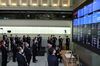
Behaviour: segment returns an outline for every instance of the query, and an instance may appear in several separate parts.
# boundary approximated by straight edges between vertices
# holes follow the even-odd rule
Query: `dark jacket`
[[[48,55],[48,59],[47,57],[48,62],[48,66],[58,66],[58,61],[56,56],[54,55]]]
[[[27,63],[25,58],[22,54],[18,53],[17,54],[16,58],[17,57],[18,66],[27,66]]]
[[[8,51],[7,50],[5,46],[4,48],[3,44],[0,49],[1,49],[2,55],[2,62],[7,63],[7,55]]]
[[[37,53],[37,48],[36,44],[33,43],[32,47],[32,51],[33,55],[35,55],[36,57]]]
[[[30,48],[25,47],[24,50],[25,56],[27,60],[29,59],[30,60],[32,55],[31,52]]]

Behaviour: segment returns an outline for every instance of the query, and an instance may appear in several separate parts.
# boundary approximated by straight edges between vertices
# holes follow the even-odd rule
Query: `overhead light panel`
[[[30,4],[33,6],[38,6],[38,4],[34,3],[35,4]]]
[[[67,7],[70,6],[70,0],[62,0],[62,5],[63,7]]]
[[[4,3],[1,3],[2,6],[6,6],[8,4]]]
[[[38,6],[38,0],[31,0],[29,1],[31,6]]]
[[[9,1],[9,5],[13,6],[17,6],[18,2],[18,0],[9,0],[8,3]]]
[[[60,2],[60,0],[51,0],[51,5],[55,7],[58,6],[59,6]]]
[[[54,4],[51,6],[56,6],[54,7],[58,6],[58,4]]]
[[[48,0],[41,0],[41,5],[44,6],[48,6],[49,2]]]
[[[61,5],[64,7],[65,7],[69,6],[66,4]]]
[[[42,4],[42,6],[48,6],[48,4]]]
[[[27,6],[27,4],[26,3],[22,3],[22,6]]]
[[[30,0],[20,0],[20,5],[23,6],[27,6],[28,5],[28,1]]]
[[[12,6],[17,6],[17,4],[15,3],[11,3]]]

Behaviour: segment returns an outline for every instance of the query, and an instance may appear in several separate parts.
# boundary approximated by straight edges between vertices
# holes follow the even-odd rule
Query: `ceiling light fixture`
[[[58,6],[58,4],[54,4],[51,6]]]
[[[41,4],[44,6],[48,6],[48,4]]]
[[[22,3],[22,6],[27,6],[27,4],[26,3]]]
[[[8,4],[4,3],[1,3],[2,6],[6,6]]]
[[[38,6],[38,4],[34,3],[30,5],[34,6]]]
[[[65,7],[69,5],[67,4],[63,4],[64,5],[61,5]]]
[[[13,6],[17,6],[17,4],[15,3],[10,4]]]

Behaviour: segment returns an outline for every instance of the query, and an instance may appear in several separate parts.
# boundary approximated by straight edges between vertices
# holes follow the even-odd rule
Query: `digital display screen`
[[[85,24],[84,23],[84,18],[83,17],[79,20],[81,20],[81,25]]]
[[[81,15],[81,10],[78,10],[78,17],[82,16]]]
[[[88,13],[89,9],[86,5],[84,8],[84,15],[88,14],[89,12]]]
[[[93,11],[100,10],[100,2],[97,0],[98,1],[94,1],[93,4]]]
[[[92,22],[92,15],[89,15],[88,18],[89,18],[89,22],[87,23],[91,24]]]
[[[93,23],[97,23],[100,22],[100,12],[97,12],[93,13]]]
[[[93,12],[93,3],[92,3],[87,6],[88,10],[88,14],[89,13]]]
[[[78,17],[80,17],[84,15],[84,8],[83,8],[79,10],[78,11]]]
[[[74,21],[73,25],[76,26],[77,24],[77,19],[74,19]]]
[[[89,21],[88,17],[89,16],[84,16],[84,24],[88,24],[88,19]]]
[[[97,42],[97,48],[100,49],[100,23],[98,23],[98,30],[97,30],[98,32],[97,37],[98,35]]]

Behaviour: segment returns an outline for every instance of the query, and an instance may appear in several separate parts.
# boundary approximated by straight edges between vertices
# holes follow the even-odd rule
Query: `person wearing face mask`
[[[28,66],[26,59],[23,54],[23,49],[20,47],[16,48],[18,49],[18,52],[16,56],[18,64],[18,66]]]
[[[28,65],[29,66],[30,64],[32,54],[30,48],[29,49],[29,45],[26,41],[25,43],[24,46],[25,44],[24,52]]]
[[[4,40],[3,40],[1,41],[0,42],[0,46],[1,44],[0,48],[2,53],[2,61],[1,66],[7,66],[7,58],[8,56],[7,55],[8,51],[6,46],[4,45],[6,44]]]
[[[56,50],[53,48],[51,48],[47,51],[49,52],[47,60],[48,60],[48,66],[58,66],[58,62],[57,58],[55,54],[56,54]]]

